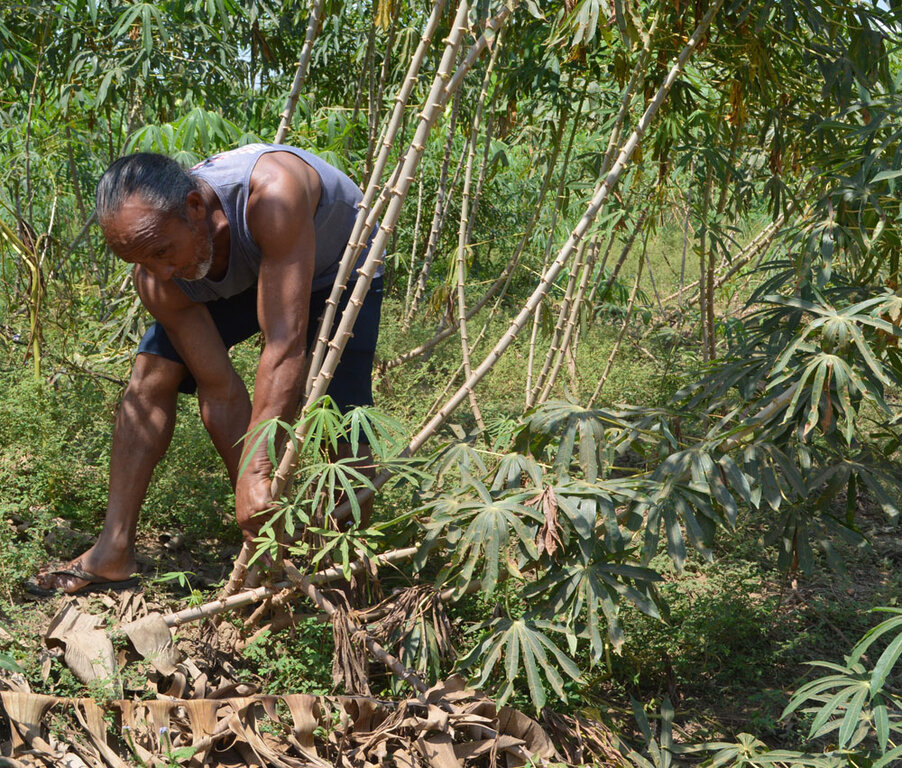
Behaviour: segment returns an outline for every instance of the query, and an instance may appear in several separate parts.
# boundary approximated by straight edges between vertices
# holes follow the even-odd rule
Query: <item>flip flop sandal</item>
[[[47,575],[57,577],[67,577],[86,581],[89,583],[71,592],[66,592],[60,587],[50,589],[40,586],[35,579],[30,579],[25,585],[26,592],[41,597],[50,597],[61,593],[75,595],[100,593],[110,591],[118,591],[140,587],[141,581],[137,575],[121,580],[111,580],[76,567],[69,567],[49,571]]]

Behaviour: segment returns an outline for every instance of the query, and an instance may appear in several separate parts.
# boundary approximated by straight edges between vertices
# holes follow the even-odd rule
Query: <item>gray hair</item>
[[[96,216],[102,228],[106,225],[130,196],[138,194],[163,216],[175,216],[186,219],[186,198],[188,193],[199,188],[196,181],[175,161],[165,155],[141,152],[119,158],[105,172],[98,183],[96,195]]]

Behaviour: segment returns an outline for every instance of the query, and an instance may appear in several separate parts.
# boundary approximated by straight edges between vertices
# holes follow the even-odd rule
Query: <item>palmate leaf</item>
[[[891,520],[896,521],[902,508],[902,468],[898,464],[877,453],[869,445],[862,445],[854,456],[838,454],[828,448],[817,456],[822,468],[808,480],[811,492],[818,492],[816,503],[819,509],[827,509],[838,493],[852,491],[856,487],[866,489]]]
[[[558,517],[564,539],[568,545],[575,535],[584,562],[592,557],[599,537],[606,551],[623,552],[630,542],[630,534],[622,530],[618,518],[618,509],[641,498],[640,483],[632,478],[605,479],[592,483],[576,480],[549,486],[549,490],[553,493],[563,514]]]
[[[657,737],[642,704],[631,695],[631,701],[633,716],[644,743],[641,754],[633,749],[619,738],[615,736],[615,746],[637,768],[670,768],[673,764],[673,755],[684,752],[685,747],[673,745],[673,723],[675,711],[669,697],[665,696],[661,702],[660,721],[660,733]]]
[[[702,764],[706,768],[728,768],[732,766],[741,766],[749,768],[846,768],[849,764],[847,754],[836,755],[826,754],[818,755],[790,750],[770,750],[762,741],[750,734],[740,732],[735,743],[725,742],[708,742],[683,748],[682,752],[710,752],[714,754]]]
[[[754,506],[758,500],[747,475],[729,455],[715,456],[707,443],[689,449],[675,452],[666,457],[644,481],[644,494],[633,503],[632,516],[644,522],[643,560],[647,562],[656,555],[662,527],[664,532],[668,553],[677,569],[681,570],[686,558],[686,541],[710,561],[715,531],[718,526],[735,527],[739,509],[737,499]]]
[[[461,521],[462,533],[456,544],[449,569],[450,573],[455,576],[463,589],[473,580],[477,567],[481,573],[480,581],[483,589],[491,593],[497,585],[500,568],[505,567],[512,576],[521,576],[508,549],[513,543],[532,560],[539,559],[534,537],[542,516],[518,501],[509,499],[495,501],[487,504],[475,503],[462,510],[467,522]]]
[[[310,562],[311,567],[323,563],[333,563],[341,567],[344,576],[349,582],[352,576],[352,564],[362,558],[372,558],[376,555],[377,549],[376,544],[382,537],[381,532],[373,528],[361,529],[355,524],[345,530],[337,531],[330,529],[307,527],[310,532],[322,537],[324,541],[323,545],[317,549]]]
[[[697,527],[698,522],[683,500],[672,494],[645,508],[645,532],[643,542],[643,561],[646,565],[657,553],[661,526],[664,528],[667,545],[667,552],[678,572],[682,572],[687,555],[685,542],[679,520],[677,509],[679,508],[687,522],[687,530],[689,526],[688,521],[690,517]],[[710,549],[702,543],[703,550],[710,559]]]
[[[354,455],[359,455],[359,447],[362,437],[376,457],[383,461],[397,456],[406,444],[404,425],[396,419],[376,408],[365,406],[359,406],[352,409],[345,415],[342,426]]]
[[[474,477],[464,468],[459,469],[464,482],[455,496],[440,497],[425,507],[434,510],[430,520],[424,524],[426,536],[420,551],[423,555],[444,536],[451,552],[451,559],[439,575],[439,580],[454,580],[462,591],[476,578],[480,579],[483,589],[490,592],[496,587],[502,567],[515,578],[522,576],[516,560],[536,561],[539,557],[535,539],[538,526],[545,520],[542,512],[525,504],[529,494],[520,492],[503,497],[493,495],[480,480]]]
[[[424,569],[429,564],[429,555],[439,544],[444,537],[450,547],[460,538],[460,529],[455,522],[467,501],[448,495],[437,497],[416,510],[419,519],[429,521],[424,523],[425,534],[413,561],[414,568],[419,571]]]
[[[547,572],[542,578],[527,587],[524,594],[529,603],[540,607],[533,609],[535,613],[562,621],[572,630],[585,612],[586,620],[585,633],[589,639],[593,661],[598,661],[604,652],[600,621],[602,615],[606,621],[609,640],[616,649],[624,642],[619,620],[619,602],[625,598],[645,614],[660,619],[659,600],[653,584],[662,578],[657,572],[628,562],[616,560],[598,546],[591,561],[585,562],[579,560],[562,563]]]
[[[276,418],[260,422],[249,432],[242,436],[242,441],[246,447],[244,451],[244,455],[239,470],[239,474],[243,474],[251,461],[261,447],[265,447],[267,457],[274,466],[278,464],[276,449],[280,441],[280,431],[283,431],[296,447],[296,439],[293,427],[289,424]]]
[[[833,373],[833,383],[839,385],[837,393],[847,419],[852,416],[848,394],[851,388],[869,397],[884,411],[889,412],[883,397],[883,388],[894,382],[900,383],[891,366],[884,365],[877,347],[864,334],[864,329],[894,336],[900,336],[900,329],[880,316],[895,309],[895,297],[887,293],[838,310],[818,295],[821,305],[794,297],[767,296],[767,300],[793,311],[801,310],[813,317],[796,337],[791,339],[775,362],[772,373],[784,378],[795,377],[801,385],[810,379],[812,383],[811,391],[806,393],[809,406],[807,410],[806,432],[817,422],[817,406],[820,401],[825,381],[829,381],[828,371]],[[791,404],[784,414],[784,423],[793,415],[804,388],[800,385]],[[811,342],[820,336],[820,346]]]
[[[849,663],[858,663],[867,650],[879,639],[890,633],[896,633],[877,660],[871,673],[868,683],[869,694],[872,699],[874,714],[875,726],[882,751],[885,751],[889,735],[889,724],[884,686],[888,677],[898,663],[902,652],[902,609],[885,608],[880,610],[896,614],[871,629],[865,635],[853,648],[849,657]]]
[[[501,617],[479,626],[475,630],[488,630],[488,635],[458,662],[462,669],[470,669],[479,663],[477,687],[485,686],[503,656],[504,662],[504,682],[499,697],[499,704],[503,704],[511,694],[516,679],[525,673],[531,699],[537,713],[546,705],[547,697],[544,681],[545,679],[556,694],[566,701],[562,672],[578,683],[582,677],[579,668],[547,635],[548,631],[567,633],[566,628],[549,622]]]
[[[711,498],[716,501],[723,511],[723,518],[730,528],[735,527],[738,514],[738,504],[726,485],[721,467],[717,465],[711,455],[703,447],[690,450],[691,466],[692,488],[703,493],[707,491]]]
[[[778,567],[783,570],[796,566],[808,575],[815,569],[814,544],[824,551],[830,567],[842,574],[845,570],[844,562],[836,552],[832,542],[837,538],[843,539],[851,546],[860,548],[866,546],[866,541],[859,531],[847,521],[833,516],[822,510],[812,509],[805,502],[784,506],[779,517],[765,537],[765,544],[778,544]]]
[[[344,436],[343,418],[340,410],[329,395],[324,395],[309,406],[304,414],[305,434],[301,450],[313,454],[325,455],[330,450],[337,453],[339,440]]]
[[[609,463],[613,447],[606,438],[606,429],[615,428],[619,434],[630,425],[609,412],[598,409],[587,409],[565,401],[549,401],[533,410],[515,441],[515,449],[523,453],[529,452],[539,457],[547,447],[556,441],[557,445],[554,457],[554,466],[559,478],[564,479],[569,477],[574,459],[578,460],[580,472],[588,482],[594,482],[604,471]]]
[[[809,488],[796,462],[780,447],[769,441],[757,441],[745,447],[742,453],[742,469],[746,476],[756,478],[757,486],[752,489],[751,498],[752,504],[757,507],[763,500],[773,511],[778,511],[784,502],[791,502],[808,497]]]
[[[203,156],[213,153],[220,148],[234,144],[241,132],[236,124],[225,119],[216,112],[206,110],[201,107],[195,107],[183,117],[173,123],[175,131],[174,138],[174,148]]]
[[[427,470],[433,474],[435,480],[423,486],[423,490],[427,490],[450,474],[455,472],[459,475],[462,470],[482,476],[488,472],[481,455],[474,448],[470,442],[464,440],[444,446],[431,457],[426,466]]]
[[[718,457],[713,453],[711,444],[703,443],[686,450],[672,453],[654,469],[650,477],[650,483],[659,486],[649,494],[653,503],[660,502],[676,488],[685,485],[695,494],[695,498],[684,493],[689,506],[702,512],[707,516],[731,527],[735,526],[738,514],[738,504],[733,492],[738,493],[741,500],[752,504],[753,496],[748,477],[750,473],[741,471],[732,459],[727,456]]]
[[[320,505],[326,518],[330,517],[342,496],[348,500],[354,520],[359,525],[361,518],[360,505],[355,492],[359,489],[375,490],[371,480],[354,465],[356,460],[351,458],[333,461],[324,460],[308,462],[302,465],[295,504],[299,509],[306,505],[315,508]]]
[[[835,731],[839,750],[854,748],[864,740],[873,729],[876,733],[881,753],[886,752],[890,730],[902,731],[897,721],[891,722],[888,709],[890,702],[897,714],[902,703],[898,697],[883,690],[883,683],[902,652],[902,632],[891,642],[878,661],[873,671],[868,671],[860,661],[860,657],[873,642],[891,630],[900,631],[900,615],[872,629],[853,649],[844,666],[827,662],[811,662],[812,666],[827,668],[831,674],[813,680],[803,686],[793,695],[782,716],[786,716],[806,704],[813,705],[804,710],[814,715],[809,732],[809,738],[820,738]]]
[[[491,490],[498,491],[505,489],[513,489],[522,487],[524,474],[534,487],[541,487],[543,483],[543,469],[533,458],[516,452],[505,454],[501,459],[496,469]]]

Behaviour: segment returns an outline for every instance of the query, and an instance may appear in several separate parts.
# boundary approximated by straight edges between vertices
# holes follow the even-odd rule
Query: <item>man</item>
[[[143,337],[114,428],[107,514],[98,542],[64,568],[39,574],[39,587],[74,592],[124,585],[136,570],[135,543],[138,515],[154,468],[164,454],[173,434],[178,392],[196,391],[202,420],[225,464],[235,491],[237,523],[250,540],[263,522],[258,515],[270,507],[270,463],[262,446],[242,473],[242,436],[263,421],[275,418],[293,422],[303,387],[306,358],[356,216],[361,192],[347,176],[310,153],[283,145],[252,144],[210,158],[187,172],[166,156],[142,153],[118,159],[103,175],[97,189],[97,218],[110,249],[120,258],[135,265],[134,280],[140,298],[156,321]],[[342,409],[372,403],[371,374],[381,303],[381,276],[376,275],[328,393]],[[256,376],[253,403],[229,359],[228,348],[260,331],[265,341]]]

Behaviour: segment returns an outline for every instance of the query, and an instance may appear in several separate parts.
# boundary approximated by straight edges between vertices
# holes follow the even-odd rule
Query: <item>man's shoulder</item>
[[[297,155],[285,152],[268,152],[258,159],[250,178],[247,207],[248,222],[252,230],[257,226],[268,226],[271,218],[269,214],[275,214],[286,210],[300,216],[309,215],[312,219],[321,193],[321,182],[315,170]]]
[[[254,167],[250,177],[250,194],[281,194],[300,191],[313,192],[318,190],[321,182],[318,174],[314,168],[300,156],[288,151],[270,151],[260,156]]]
[[[201,161],[189,169],[189,173],[201,173],[226,166],[237,161],[238,163],[251,162],[254,156],[266,151],[271,145],[259,142],[257,143],[252,143],[224,152],[213,155]]]

